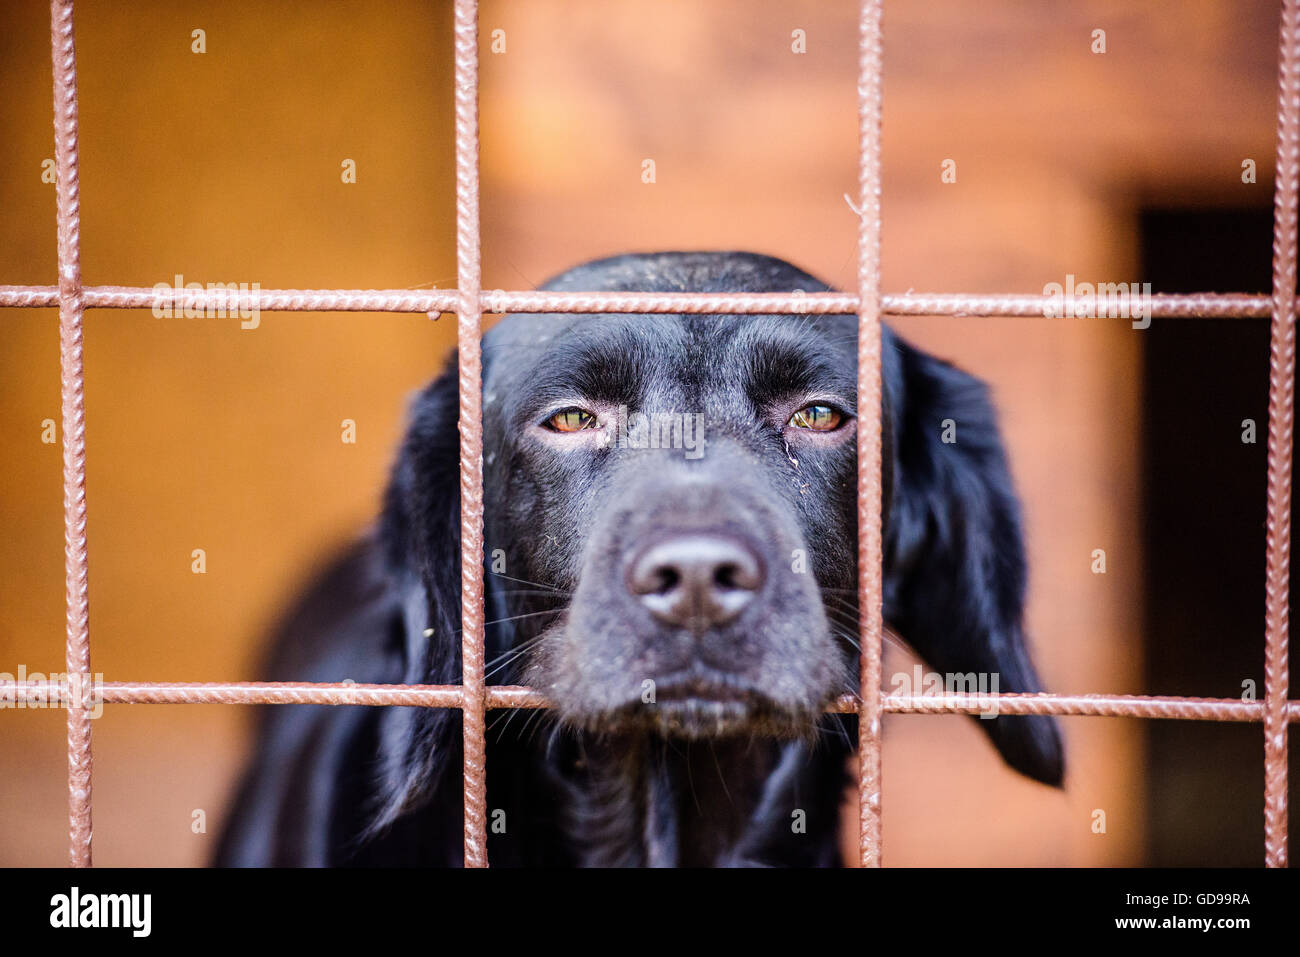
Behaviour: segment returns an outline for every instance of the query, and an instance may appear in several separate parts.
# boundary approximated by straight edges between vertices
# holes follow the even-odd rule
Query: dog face
[[[634,732],[668,738],[813,735],[826,702],[856,684],[856,319],[851,316],[516,316],[504,318],[484,338],[485,556],[489,682],[532,684],[550,697],[561,726],[579,732]],[[1026,572],[1018,508],[991,403],[980,381],[907,345],[886,328],[882,341],[885,618],[936,671],[1008,693],[1040,690],[1021,633]],[[411,582],[405,605],[404,682],[453,683],[459,680],[459,547],[457,379],[454,365],[419,398],[389,491],[381,533],[395,578]],[[782,261],[740,252],[630,255],[580,266],[546,286],[556,291],[824,291],[824,284]],[[445,713],[396,711],[382,737],[393,808],[402,805],[439,767],[427,749],[448,721]],[[1063,771],[1059,735],[1051,717],[984,717],[978,722],[1010,765],[1038,780],[1059,784]]]
[[[490,435],[488,546],[502,549],[505,574],[571,595],[530,651],[525,680],[551,696],[563,721],[596,731],[642,726],[670,736],[699,737],[739,732],[810,733],[828,699],[851,688],[851,646],[836,635],[850,630],[848,607],[855,573],[855,336],[851,320],[814,321],[789,317],[543,316],[506,320],[488,336],[493,365],[485,386],[485,427]],[[535,614],[547,601],[506,601],[507,615]]]

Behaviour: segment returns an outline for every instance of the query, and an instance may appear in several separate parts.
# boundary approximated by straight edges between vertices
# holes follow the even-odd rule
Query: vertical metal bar
[[[479,186],[477,0],[456,0],[454,9],[457,218],[459,399],[462,566],[462,699],[464,767],[464,858],[466,867],[487,867],[483,553],[483,500]]]
[[[1286,701],[1289,691],[1288,653],[1291,487],[1294,424],[1295,312],[1297,277],[1297,198],[1300,193],[1300,0],[1285,0],[1282,11],[1279,50],[1278,126],[1276,156],[1269,407],[1267,513],[1265,693],[1265,864],[1270,867],[1287,867],[1287,824],[1288,782]]]
[[[859,769],[860,854],[862,867],[878,867],[881,863],[881,750],[882,558],[881,311],[880,253],[881,213],[882,0],[863,0],[860,10],[860,40],[858,86],[859,122],[859,196],[858,283],[860,299],[858,338],[858,558],[861,660],[860,664]]]
[[[72,0],[51,0],[59,292],[66,612],[66,668],[70,681],[81,675],[80,693],[66,703],[68,739],[69,829],[69,864],[75,867],[90,867],[92,835],[91,793],[92,765],[89,686],[90,664],[88,607],[88,565],[86,531],[83,336],[84,309],[80,264],[80,221],[78,167],[78,113]]]

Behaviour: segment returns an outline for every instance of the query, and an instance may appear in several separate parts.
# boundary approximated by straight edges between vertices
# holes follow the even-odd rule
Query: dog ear
[[[884,343],[886,410],[894,463],[885,523],[885,617],[937,672],[966,674],[997,676],[997,690],[1006,693],[1041,691],[1022,631],[1026,572],[1019,508],[991,401],[983,382],[904,343],[886,329]],[[1010,766],[1036,780],[1059,786],[1064,774],[1063,750],[1057,724],[1052,716],[1003,716],[976,719]]]
[[[403,660],[402,684],[459,684],[461,679],[461,593],[458,394],[458,364],[454,354],[447,367],[413,402],[408,428],[387,490],[379,528],[381,540],[400,609],[400,621],[394,624],[393,642]],[[387,707],[379,728],[379,788],[371,831],[382,829],[403,813],[425,803],[436,788],[444,769],[461,762],[461,714],[454,709],[402,707]]]

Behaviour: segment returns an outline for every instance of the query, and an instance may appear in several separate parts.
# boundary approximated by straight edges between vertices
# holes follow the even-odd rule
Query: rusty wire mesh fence
[[[0,307],[59,307],[66,591],[66,675],[55,690],[30,681],[0,686],[7,700],[47,700],[53,695],[68,713],[69,864],[90,866],[92,839],[91,713],[101,703],[166,703],[396,705],[461,709],[464,719],[464,856],[466,867],[487,866],[485,716],[487,709],[547,707],[544,697],[527,687],[485,685],[484,665],[481,317],[486,313],[551,313],[858,314],[859,324],[858,515],[859,523],[860,693],[833,701],[829,711],[859,714],[860,863],[881,865],[881,714],[886,713],[975,713],[987,705],[975,695],[882,695],[880,324],[883,315],[1042,316],[1044,298],[1034,295],[882,294],[880,282],[882,51],[882,0],[861,0],[859,15],[859,192],[858,287],[855,293],[787,294],[585,294],[482,290],[480,272],[477,0],[454,0],[457,289],[447,291],[371,290],[159,291],[148,288],[83,286],[81,278],[77,83],[72,0],[51,0],[58,253],[58,286],[0,286]],[[288,683],[91,683],[89,627],[83,323],[86,308],[146,308],[161,305],[290,311],[381,311],[458,316],[462,544],[463,683],[449,686]],[[1271,355],[1269,389],[1264,700],[1112,695],[999,695],[999,713],[1263,722],[1265,758],[1265,865],[1287,866],[1288,724],[1300,718],[1300,701],[1288,700],[1289,559],[1294,408],[1297,202],[1300,191],[1300,0],[1283,0],[1280,33],[1272,297],[1237,294],[1156,295],[1150,313],[1158,317],[1271,318]]]

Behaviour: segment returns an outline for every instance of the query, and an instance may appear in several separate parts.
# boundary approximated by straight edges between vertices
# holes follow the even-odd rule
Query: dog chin
[[[638,732],[675,740],[706,740],[733,737],[768,737],[786,739],[812,738],[816,734],[817,711],[785,706],[758,692],[696,686],[661,690],[653,702],[634,700],[585,722],[590,729],[615,733]]]

